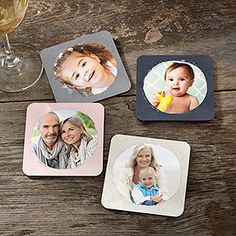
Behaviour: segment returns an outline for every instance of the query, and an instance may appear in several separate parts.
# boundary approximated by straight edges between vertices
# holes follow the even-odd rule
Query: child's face
[[[185,67],[179,67],[167,73],[166,79],[165,83],[166,82],[167,89],[170,94],[175,97],[179,97],[185,95],[187,92],[189,87],[191,87],[193,83],[193,81],[191,78],[191,76],[188,71]]]
[[[154,185],[156,184],[156,180],[154,176],[152,174],[148,173],[144,175],[143,175],[140,180],[140,181],[146,188],[150,188]]]
[[[152,154],[151,153],[148,149],[145,148],[141,150],[138,154],[136,158],[137,165],[141,168],[150,166],[152,158]]]
[[[73,53],[65,60],[62,66],[62,76],[72,83],[74,85],[78,87],[85,88],[87,87],[100,88],[104,87],[104,82],[103,80],[105,72],[104,67],[100,64],[100,60],[96,55],[92,54],[88,56],[81,57],[81,55],[74,53]]]

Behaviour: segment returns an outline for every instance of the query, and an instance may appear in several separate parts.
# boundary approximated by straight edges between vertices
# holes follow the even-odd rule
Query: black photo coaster
[[[212,60],[209,56],[201,55],[197,56],[189,55],[142,55],[137,60],[137,72],[136,95],[136,115],[139,120],[146,121],[207,121],[213,119],[214,115],[213,79],[213,64]],[[168,83],[173,83],[177,80],[181,82],[194,78],[193,79],[186,89],[187,93],[175,99],[175,94],[171,96],[174,92],[179,92],[179,85],[175,85],[169,89]],[[162,99],[164,96],[164,100],[157,100],[160,102],[158,107],[155,102],[155,97]],[[193,109],[190,104],[194,104],[195,101],[195,106]]]
[[[111,34],[107,31],[101,31],[92,34],[84,35],[75,39],[44,49],[40,53],[47,76],[55,98],[56,102],[95,102],[129,91],[131,84]]]

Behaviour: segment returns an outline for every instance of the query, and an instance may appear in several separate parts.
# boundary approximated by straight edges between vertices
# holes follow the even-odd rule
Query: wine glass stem
[[[5,68],[10,68],[14,67],[19,66],[20,60],[16,55],[15,56],[11,50],[11,48],[8,36],[6,33],[2,38],[3,42],[6,55],[5,59],[2,62],[2,66],[7,67]]]

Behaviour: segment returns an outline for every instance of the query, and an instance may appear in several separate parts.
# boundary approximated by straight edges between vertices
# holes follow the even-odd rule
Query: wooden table
[[[10,34],[11,41],[22,41],[33,45],[39,50],[89,33],[105,30],[111,32],[132,84],[132,89],[127,93],[101,101],[106,111],[105,122],[104,169],[101,175],[97,177],[29,178],[22,173],[22,164],[26,111],[28,104],[36,102],[55,102],[45,72],[36,86],[22,93],[8,94],[0,93],[0,121],[1,125],[0,152],[0,235],[202,235],[236,235],[236,212],[235,208],[236,188],[236,113],[235,109],[236,95],[236,30],[236,2],[229,0],[217,1],[178,1],[112,0],[88,1],[72,0],[32,0],[26,17],[18,29]],[[185,210],[182,216],[175,218],[110,210],[103,208],[100,202],[111,137],[117,133],[148,137],[187,141],[192,147],[186,197]],[[135,112],[127,105],[135,99],[136,58],[143,54],[174,55],[182,54],[191,55],[208,54],[214,61],[214,76],[215,118],[208,122],[141,122],[136,119]]]

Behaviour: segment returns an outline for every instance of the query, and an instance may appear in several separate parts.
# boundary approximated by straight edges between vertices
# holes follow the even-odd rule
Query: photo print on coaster
[[[177,217],[181,215],[184,211],[185,198],[189,163],[190,159],[190,148],[189,143],[178,141],[159,139],[122,135],[114,135],[111,141],[107,166],[103,189],[102,198],[101,202],[104,207],[110,209],[152,214]]]
[[[123,93],[129,90],[131,86],[131,84],[117,49],[110,33],[106,31],[101,31],[99,32],[82,36],[70,41],[44,49],[40,53],[46,73],[56,101],[59,102],[94,102]]]
[[[29,176],[97,176],[102,172],[103,158],[104,121],[104,107],[98,103],[32,103],[27,107],[26,124],[23,163],[23,173]]]
[[[212,60],[209,56],[171,55],[167,56],[145,55],[138,58],[137,63],[136,103],[136,114],[137,118],[143,121],[207,121],[213,119],[214,115],[213,78]]]

